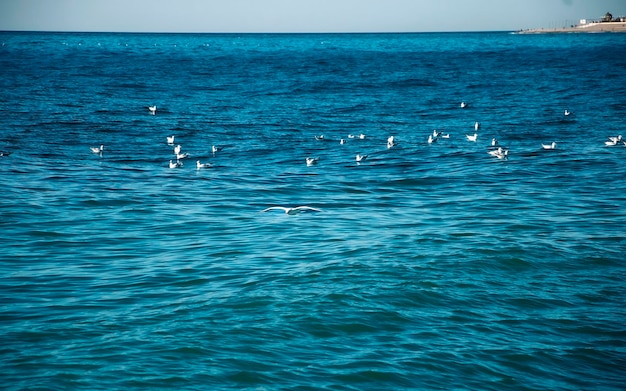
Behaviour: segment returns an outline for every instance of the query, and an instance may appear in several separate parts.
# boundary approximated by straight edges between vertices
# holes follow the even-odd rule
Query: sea
[[[1,32],[0,43],[0,389],[11,390],[625,390],[626,379],[626,146],[619,136],[626,133],[626,34],[519,34],[507,32],[386,34],[157,34]]]

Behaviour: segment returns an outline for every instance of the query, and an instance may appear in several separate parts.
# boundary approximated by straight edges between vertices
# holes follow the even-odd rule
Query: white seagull
[[[181,145],[176,145],[174,149],[174,154],[176,154],[176,155],[180,154],[181,150]]]
[[[617,135],[619,136],[612,136],[608,137],[609,141],[610,141],[616,144],[622,141],[623,140],[622,135]]]
[[[324,139],[324,135],[316,135],[314,136],[316,140],[321,141],[325,140]]]
[[[504,159],[507,158],[508,154],[508,149],[504,149],[501,147],[497,147],[499,148],[489,151],[488,153],[492,156],[496,157],[500,159]]]
[[[433,135],[429,135],[428,138],[428,144],[431,144],[437,141],[437,136],[433,137]]]
[[[496,138],[492,138],[491,145],[493,147],[498,146],[499,144],[498,140]]]
[[[266,212],[272,210],[282,210],[286,213],[284,214],[293,215],[298,214],[304,212],[321,212],[321,210],[319,209],[307,206],[300,206],[291,208],[289,207],[278,206],[274,206],[265,209],[260,212]]]
[[[181,160],[186,158],[190,156],[188,153],[177,153],[176,156],[177,160]]]
[[[340,144],[342,145],[346,143],[346,140],[342,138],[340,140]]]
[[[173,145],[174,143],[175,136],[173,135],[171,136],[166,136],[168,145]]]
[[[179,161],[173,162],[171,159],[169,162],[169,168],[171,169],[175,168],[179,168],[183,166],[183,163]]]
[[[438,132],[435,128],[435,130],[433,130],[433,132],[432,136],[435,138],[439,137],[440,135],[441,137],[442,132]]]
[[[216,152],[219,152],[223,150],[224,148],[225,147],[220,147],[213,145],[211,151],[212,149],[212,153],[214,156]]]
[[[565,109],[564,114],[566,116],[570,116],[572,114],[569,110]]]
[[[157,108],[157,106],[155,105],[153,106],[148,106],[148,110],[150,111],[150,114],[155,115]]]
[[[93,153],[101,155],[103,151],[104,147],[105,146],[101,145],[98,147],[90,147],[90,149]]]
[[[396,141],[394,136],[390,136],[387,140],[387,148],[391,148],[397,145]]]
[[[478,130],[480,126],[479,122],[476,121],[474,125],[475,131],[479,131]]]
[[[208,168],[212,166],[208,163],[202,163],[198,160],[197,159],[196,165],[197,169]]]
[[[304,160],[306,160],[306,164],[307,166],[311,166],[317,163],[319,159],[318,157],[314,158],[310,157],[308,157]]]
[[[477,133],[472,134],[474,135],[466,135],[466,136],[468,140],[468,141],[475,142],[477,141],[477,135],[478,137]]]
[[[357,163],[365,160],[366,158],[367,160],[368,155],[363,155],[357,154],[356,157],[356,161]]]
[[[467,106],[466,102],[462,101],[464,102],[461,102],[460,107],[462,108],[466,108]]]
[[[556,149],[556,142],[552,142],[551,144],[542,144],[542,148],[545,150],[551,150]]]

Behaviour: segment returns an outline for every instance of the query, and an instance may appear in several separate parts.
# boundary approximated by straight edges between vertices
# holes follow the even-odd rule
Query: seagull
[[[185,159],[185,158],[189,157],[189,154],[187,153],[177,153],[176,156],[177,160]]]
[[[437,136],[433,137],[433,135],[429,135],[428,138],[428,143],[431,144],[437,141]]]
[[[608,137],[609,140],[615,144],[616,144],[622,141],[622,135],[617,135],[619,136],[612,136]]]
[[[98,146],[100,147],[90,147],[90,149],[93,153],[102,155],[103,150],[104,146],[102,145]]]
[[[300,206],[291,208],[287,207],[279,206],[274,206],[263,210],[260,212],[266,212],[272,210],[282,210],[286,213],[284,214],[293,215],[298,214],[304,212],[321,212],[321,210],[319,209],[307,206]]]
[[[220,147],[213,145],[212,148],[212,153],[214,156],[216,152],[219,152],[223,150],[224,148],[225,147]]]
[[[475,142],[477,141],[477,133],[472,134],[474,135],[466,135],[466,136],[468,140],[468,141]]]
[[[467,106],[466,102],[462,101],[464,102],[461,102],[460,107],[462,108],[466,108]]]
[[[356,162],[360,162],[365,160],[366,158],[367,160],[368,155],[363,155],[357,154],[356,157]]]
[[[340,140],[340,144],[342,145],[346,143],[346,140],[342,138]]]
[[[475,131],[479,131],[478,130],[480,126],[479,122],[476,121],[474,125]]]
[[[172,145],[174,144],[174,140],[175,136],[173,135],[171,136],[166,136],[168,145]]]
[[[176,155],[180,154],[181,150],[181,145],[176,145],[174,149],[174,154],[176,154]]]
[[[551,150],[556,149],[556,142],[552,142],[551,144],[542,144],[542,148],[545,150]]]
[[[321,141],[325,140],[324,139],[324,135],[317,135],[315,136],[314,136],[316,140]]]
[[[432,133],[433,138],[437,138],[438,137],[443,133],[441,132],[436,131],[438,130],[433,130],[433,135]]]
[[[498,140],[496,138],[492,138],[491,145],[493,147],[498,146],[499,144]]]
[[[450,138],[450,134],[443,134],[442,133],[441,138],[448,139]]]
[[[390,136],[387,140],[387,148],[391,148],[398,144],[396,142],[394,136]]]
[[[316,158],[308,157],[306,159],[306,164],[307,166],[311,166],[317,163],[319,159],[320,158]]]
[[[365,137],[365,134],[361,134],[363,133],[359,134],[358,138],[361,139],[365,139],[366,135]]]
[[[148,109],[150,112],[150,114],[155,115],[157,108],[157,106],[155,105],[153,106],[149,106]]]
[[[197,169],[207,168],[211,167],[211,164],[207,163],[202,163],[198,160],[197,159],[196,165]]]
[[[501,147],[497,147],[499,148],[489,151],[488,153],[492,156],[496,157],[500,159],[504,159],[507,158],[508,154],[508,149],[504,149]]]
[[[0,151],[0,157],[7,157],[12,153],[10,152],[4,151]]]
[[[569,110],[565,109],[564,114],[566,116],[568,116],[572,114]]]
[[[179,168],[183,166],[183,163],[177,160],[178,161],[174,162],[171,160],[169,162],[169,168],[171,169],[175,168]]]

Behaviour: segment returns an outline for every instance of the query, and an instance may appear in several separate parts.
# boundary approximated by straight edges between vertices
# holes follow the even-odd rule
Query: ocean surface
[[[28,33],[0,32],[0,310],[0,389],[13,390],[625,390],[626,378],[626,148],[622,142],[607,147],[608,137],[626,133],[626,34],[517,35],[513,33],[245,35]],[[489,154],[493,137],[510,152],[502,159]],[[273,206],[317,208],[304,213],[287,214]],[[189,156],[175,169],[174,145]],[[435,129],[443,134],[431,145],[427,140]],[[478,121],[477,141],[468,141]],[[196,160],[212,166],[197,170]],[[103,144],[102,154],[89,150]],[[356,154],[369,155],[357,164]],[[306,157],[319,159],[308,167]],[[555,150],[542,149],[555,141]]]

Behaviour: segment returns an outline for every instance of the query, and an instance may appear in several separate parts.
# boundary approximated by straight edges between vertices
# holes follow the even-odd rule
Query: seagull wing
[[[306,211],[321,212],[321,210],[319,209],[307,206],[300,206],[292,208],[293,211],[299,211],[297,212]]]
[[[261,211],[262,212],[266,212],[272,210],[282,210],[286,212],[287,212],[288,208],[280,206],[273,206],[268,208],[267,208]]]

